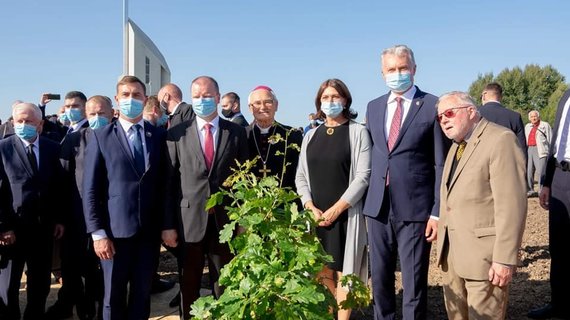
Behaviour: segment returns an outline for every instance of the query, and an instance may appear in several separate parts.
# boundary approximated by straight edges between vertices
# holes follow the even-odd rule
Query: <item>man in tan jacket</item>
[[[438,262],[444,273],[443,286],[448,319],[504,319],[506,310],[508,290],[517,262],[517,253],[520,246],[525,224],[527,207],[525,169],[525,158],[512,131],[481,118],[475,103],[465,92],[451,92],[440,97],[437,105],[439,122],[445,135],[454,141],[446,160],[442,178],[439,227],[438,232]]]

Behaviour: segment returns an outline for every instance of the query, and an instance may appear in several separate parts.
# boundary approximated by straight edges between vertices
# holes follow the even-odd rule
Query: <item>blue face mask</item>
[[[202,98],[194,99],[193,97],[192,102],[192,107],[197,116],[201,117],[202,118],[209,116],[215,112],[217,107],[214,98]]]
[[[386,75],[386,85],[393,91],[399,93],[404,92],[412,86],[411,73],[391,73]]]
[[[67,111],[65,112],[69,120],[74,123],[81,121],[83,118],[81,111],[79,108],[70,108],[65,110]]]
[[[321,110],[327,117],[334,118],[341,114],[343,110],[343,105],[339,102],[322,102],[321,105]]]
[[[67,113],[63,112],[65,113],[60,114],[58,118],[59,122],[64,125],[70,124],[69,123],[70,121],[68,116]]]
[[[16,135],[20,138],[24,140],[31,141],[37,136],[37,128],[34,126],[28,124],[16,123],[14,126],[14,130]]]
[[[121,114],[130,119],[134,119],[141,115],[143,111],[143,102],[139,100],[131,98],[127,98],[129,99],[123,99],[119,100],[119,109]]]
[[[97,115],[88,119],[90,120],[88,120],[90,127],[93,129],[97,129],[106,126],[108,123],[109,125],[109,120],[107,118]]]
[[[159,127],[161,127],[163,126],[167,123],[168,119],[168,115],[167,114],[163,112],[162,116],[161,117],[157,119],[157,124],[155,124]]]

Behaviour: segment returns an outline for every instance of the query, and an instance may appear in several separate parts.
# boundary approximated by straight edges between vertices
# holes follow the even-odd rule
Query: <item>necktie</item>
[[[34,175],[36,174],[38,170],[38,166],[37,159],[35,153],[33,149],[34,145],[33,144],[29,144],[27,148],[28,149],[27,152],[28,159],[33,171]]]
[[[207,122],[204,126],[205,133],[204,146],[204,156],[206,163],[207,169],[210,170],[214,159],[214,151],[213,136],[211,131],[212,125],[208,123]]]
[[[402,98],[400,97],[396,97],[396,109],[393,116],[390,128],[388,140],[388,151],[392,151],[399,134],[401,122],[402,120]]]
[[[140,131],[142,128],[138,123],[132,126],[134,131],[133,144],[134,154],[134,158],[135,166],[137,171],[141,176],[145,171],[145,162],[144,153]]]
[[[73,132],[74,130],[72,126],[70,126],[67,132],[67,135]]]
[[[169,129],[171,125],[171,120],[173,116],[174,115],[168,115],[167,124],[166,123],[166,128]]]
[[[462,141],[459,145],[455,155],[456,161],[459,161],[461,158],[463,154],[467,143],[464,141]]]

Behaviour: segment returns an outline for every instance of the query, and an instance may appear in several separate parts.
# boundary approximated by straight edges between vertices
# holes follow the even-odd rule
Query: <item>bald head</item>
[[[162,87],[157,94],[157,98],[159,103],[162,108],[166,109],[168,113],[172,113],[177,105],[181,103],[183,99],[182,91],[178,86],[172,83],[169,83]]]

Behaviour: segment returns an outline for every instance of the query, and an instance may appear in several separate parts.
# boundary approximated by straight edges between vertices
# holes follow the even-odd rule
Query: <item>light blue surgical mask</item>
[[[20,138],[27,141],[33,141],[33,140],[37,135],[37,128],[34,126],[27,124],[21,123],[17,123],[15,124],[14,125],[14,130],[16,135]]]
[[[109,120],[106,118],[102,116],[96,115],[96,116],[89,118],[88,122],[89,122],[90,127],[95,130],[96,129],[106,126],[108,123],[109,125]]]
[[[207,97],[209,98],[204,98],[192,99],[192,107],[197,116],[204,118],[208,116],[209,116],[215,112],[217,107],[215,101],[213,97]]]
[[[65,113],[70,121],[74,123],[81,121],[83,118],[82,114],[81,109],[77,108],[68,108]]]
[[[133,119],[134,119],[141,115],[143,111],[143,102],[139,100],[131,98],[126,98],[128,99],[120,99],[119,102],[119,109],[121,114],[128,118]]]
[[[68,116],[67,113],[63,112],[65,113],[60,114],[58,117],[59,122],[64,125],[68,125],[70,121]]]
[[[410,88],[413,85],[411,73],[401,73],[395,72],[397,73],[390,73],[386,75],[386,85],[393,91],[399,93],[404,92]]]
[[[157,123],[156,126],[160,127],[164,126],[167,122],[168,120],[168,116],[167,114],[163,112],[161,117],[157,119]]]
[[[326,116],[331,118],[335,118],[342,113],[343,109],[343,105],[339,101],[336,102],[332,101],[334,102],[322,102],[321,105],[321,110]]]

